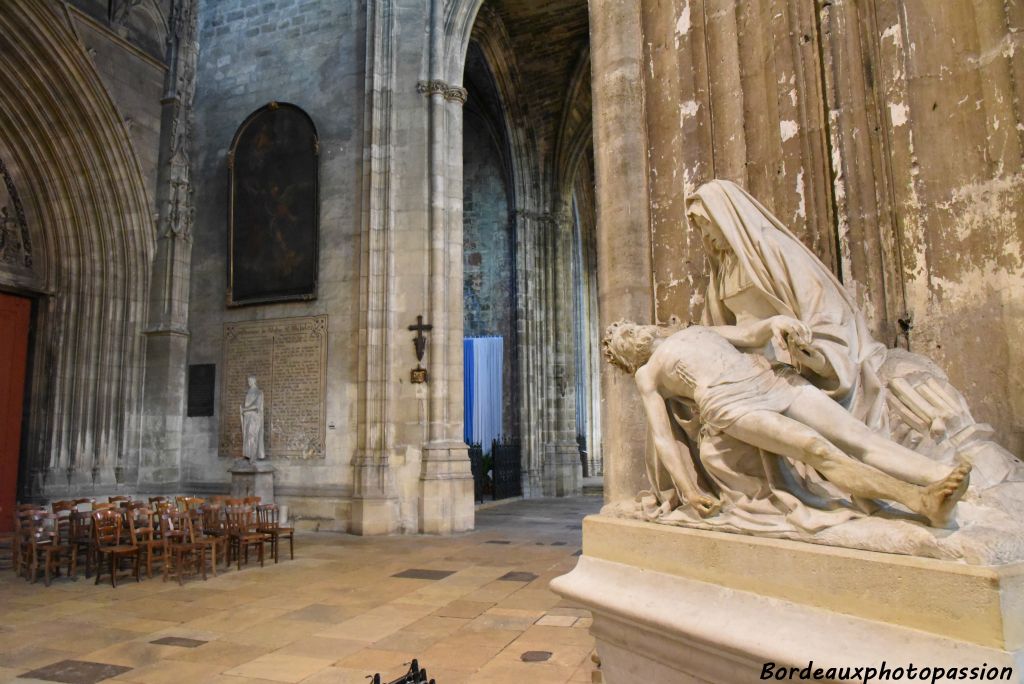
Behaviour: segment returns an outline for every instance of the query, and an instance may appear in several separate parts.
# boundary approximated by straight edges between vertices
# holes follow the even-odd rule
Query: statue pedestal
[[[761,681],[766,662],[788,668],[822,668],[825,681],[830,667],[877,668],[969,668],[1013,668],[1018,674],[1024,666],[1024,563],[990,567],[697,530],[592,515],[583,521],[583,553],[575,570],[550,582],[553,591],[593,611],[592,628],[607,684],[638,682],[724,682]]]
[[[243,459],[237,459],[229,470],[232,481],[231,492],[233,498],[241,498],[249,496],[259,496],[262,503],[274,503],[274,467],[265,461],[250,461]]]

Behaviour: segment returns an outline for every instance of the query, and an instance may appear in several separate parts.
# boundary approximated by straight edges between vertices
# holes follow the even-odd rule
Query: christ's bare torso
[[[654,351],[649,362],[659,366],[667,372],[659,377],[664,395],[696,399],[704,389],[722,384],[748,381],[769,369],[767,362],[754,356],[740,352],[729,342],[715,331],[703,326],[694,325],[675,333],[661,342]]]

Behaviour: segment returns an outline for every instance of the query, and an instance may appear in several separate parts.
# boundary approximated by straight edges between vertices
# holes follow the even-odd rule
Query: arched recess
[[[125,126],[60,4],[28,0],[6,0],[0,4],[0,150],[15,176],[33,234],[38,286],[30,378],[30,412],[22,472],[22,496],[53,496],[70,491],[109,491],[120,482],[134,482],[138,466],[147,295],[155,237],[154,224],[142,174]]]
[[[507,155],[511,182],[510,213],[515,239],[517,337],[516,347],[519,393],[519,438],[523,446],[523,491],[526,496],[544,495],[546,448],[551,434],[551,418],[544,410],[553,383],[544,380],[552,375],[548,329],[544,304],[550,296],[550,281],[537,275],[544,272],[546,255],[544,240],[557,222],[548,210],[550,200],[535,129],[531,124],[529,106],[522,93],[523,82],[516,59],[516,52],[501,17],[493,7],[485,5],[478,11],[470,39],[479,49],[492,78],[502,115],[503,136],[508,146]]]

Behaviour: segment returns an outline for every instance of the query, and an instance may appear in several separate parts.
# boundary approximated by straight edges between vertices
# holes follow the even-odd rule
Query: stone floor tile
[[[171,666],[161,660],[150,665],[132,670],[116,678],[111,682],[125,680],[139,684],[180,684],[184,682],[201,682],[217,674],[223,669],[221,665],[216,663],[182,662],[176,662]]]
[[[82,660],[126,666],[133,668],[143,667],[156,662],[175,651],[175,647],[156,645],[144,642],[132,641],[120,643],[94,651],[82,656]]]
[[[351,640],[310,636],[306,636],[274,651],[276,653],[314,658],[328,659],[335,662],[355,652],[368,647],[368,642]]]
[[[561,615],[554,615],[548,614],[539,619],[535,624],[543,626],[562,627],[572,627],[579,618],[575,616]]]
[[[331,666],[333,661],[328,659],[314,658],[277,653],[270,653],[226,671],[225,674],[248,677],[255,677],[280,682],[299,682],[312,675]]]
[[[494,603],[488,602],[480,602],[460,600],[456,600],[446,605],[432,614],[441,617],[472,619],[478,616],[494,606]]]
[[[219,665],[221,670],[226,670],[250,661],[273,650],[273,647],[261,647],[233,643],[225,641],[215,640],[193,649],[176,649],[166,657],[168,661],[195,662],[213,665]],[[176,667],[169,664],[168,667]]]

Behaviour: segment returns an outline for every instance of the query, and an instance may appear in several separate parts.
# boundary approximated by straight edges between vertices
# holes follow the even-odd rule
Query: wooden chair
[[[168,500],[166,496],[154,496],[148,498],[148,502],[151,508],[155,507],[156,504],[164,502]]]
[[[205,529],[205,515],[203,510],[198,508],[187,511],[192,528],[193,540],[197,547],[200,555],[199,561],[203,564],[204,578],[206,563],[206,550],[210,549],[210,564],[213,576],[217,577],[217,568],[218,556],[222,547],[225,561],[225,567],[228,567],[227,558],[227,538],[220,535],[207,533]]]
[[[113,504],[116,506],[121,507],[124,503],[132,501],[132,497],[125,495],[118,495],[114,496],[108,496],[108,503]]]
[[[77,510],[83,511],[87,511],[92,509],[92,505],[95,503],[95,499],[91,498],[80,498],[72,500]]]
[[[100,583],[102,575],[103,559],[107,558],[112,587],[116,588],[118,575],[121,567],[121,561],[127,558],[134,558],[134,574],[136,581],[140,581],[140,574],[139,549],[125,532],[124,519],[120,510],[113,509],[93,511],[92,518],[93,537],[98,558],[96,584]]]
[[[236,560],[238,570],[241,570],[242,555],[244,551],[246,565],[248,562],[249,547],[255,547],[258,551],[258,555],[261,567],[264,567],[264,544],[270,542],[270,536],[256,530],[256,524],[254,510],[250,507],[244,506],[230,506],[225,509],[225,514],[228,532],[229,548]]]
[[[71,515],[77,511],[75,500],[66,500],[51,502],[51,509],[55,518],[55,529],[57,533],[57,540],[65,555],[64,559],[67,563],[69,576],[72,576],[72,568],[77,572],[77,567],[72,558],[73,554],[71,524]]]
[[[243,505],[250,506],[254,507],[260,505],[261,501],[261,497],[257,496],[247,496],[242,499]]]
[[[92,513],[88,511],[82,511],[74,510],[69,517],[70,529],[69,542],[71,558],[71,575],[77,577],[78,559],[79,554],[84,554],[86,566],[86,578],[91,577],[93,565],[96,561],[96,549],[92,533]]]
[[[276,564],[279,559],[279,542],[281,538],[288,538],[290,550],[290,559],[294,560],[294,528],[281,526],[279,508],[276,504],[262,504],[256,507],[257,517],[257,531],[270,535],[272,542],[272,555]]]
[[[159,533],[157,525],[154,521],[155,515],[149,508],[143,505],[130,510],[128,518],[132,541],[138,546],[140,556],[144,555],[147,578],[152,578],[153,562],[166,564],[165,549],[165,544]],[[142,563],[141,556],[138,563]]]
[[[200,509],[203,515],[203,531],[206,536],[216,537],[222,540],[225,568],[229,567],[230,563],[229,550],[229,540],[228,529],[224,511],[224,506],[219,504],[204,504]]]
[[[108,502],[99,502],[93,501],[91,504],[91,511],[109,510],[117,508],[117,504]]]
[[[205,563],[197,562],[200,549],[195,543],[194,536],[188,515],[165,513],[160,515],[161,534],[164,545],[164,566],[163,579],[165,583],[171,571],[176,574],[180,586],[183,584],[184,573],[187,568],[193,571],[198,567],[202,570],[203,579],[206,580]]]
[[[9,532],[0,532],[0,551],[10,564],[9,567],[16,570],[17,568],[16,560],[17,556],[16,549],[17,545],[16,540],[17,538],[16,531],[13,530]],[[0,506],[0,517],[7,514]]]
[[[29,570],[31,563],[31,541],[29,533],[30,527],[29,519],[32,515],[46,512],[44,508],[33,504],[17,504],[14,521],[15,525],[14,556],[14,562],[16,574],[27,579],[29,578]]]
[[[66,545],[61,544],[60,536],[57,525],[57,518],[52,513],[40,512],[34,512],[23,518],[28,542],[28,573],[31,577],[32,584],[37,581],[40,562],[42,562],[44,569],[45,586],[50,586],[51,577],[55,575],[59,576],[61,559],[66,555],[69,549]]]
[[[75,510],[76,504],[74,500],[60,500],[51,502],[51,509],[52,513],[57,514],[68,512]]]

